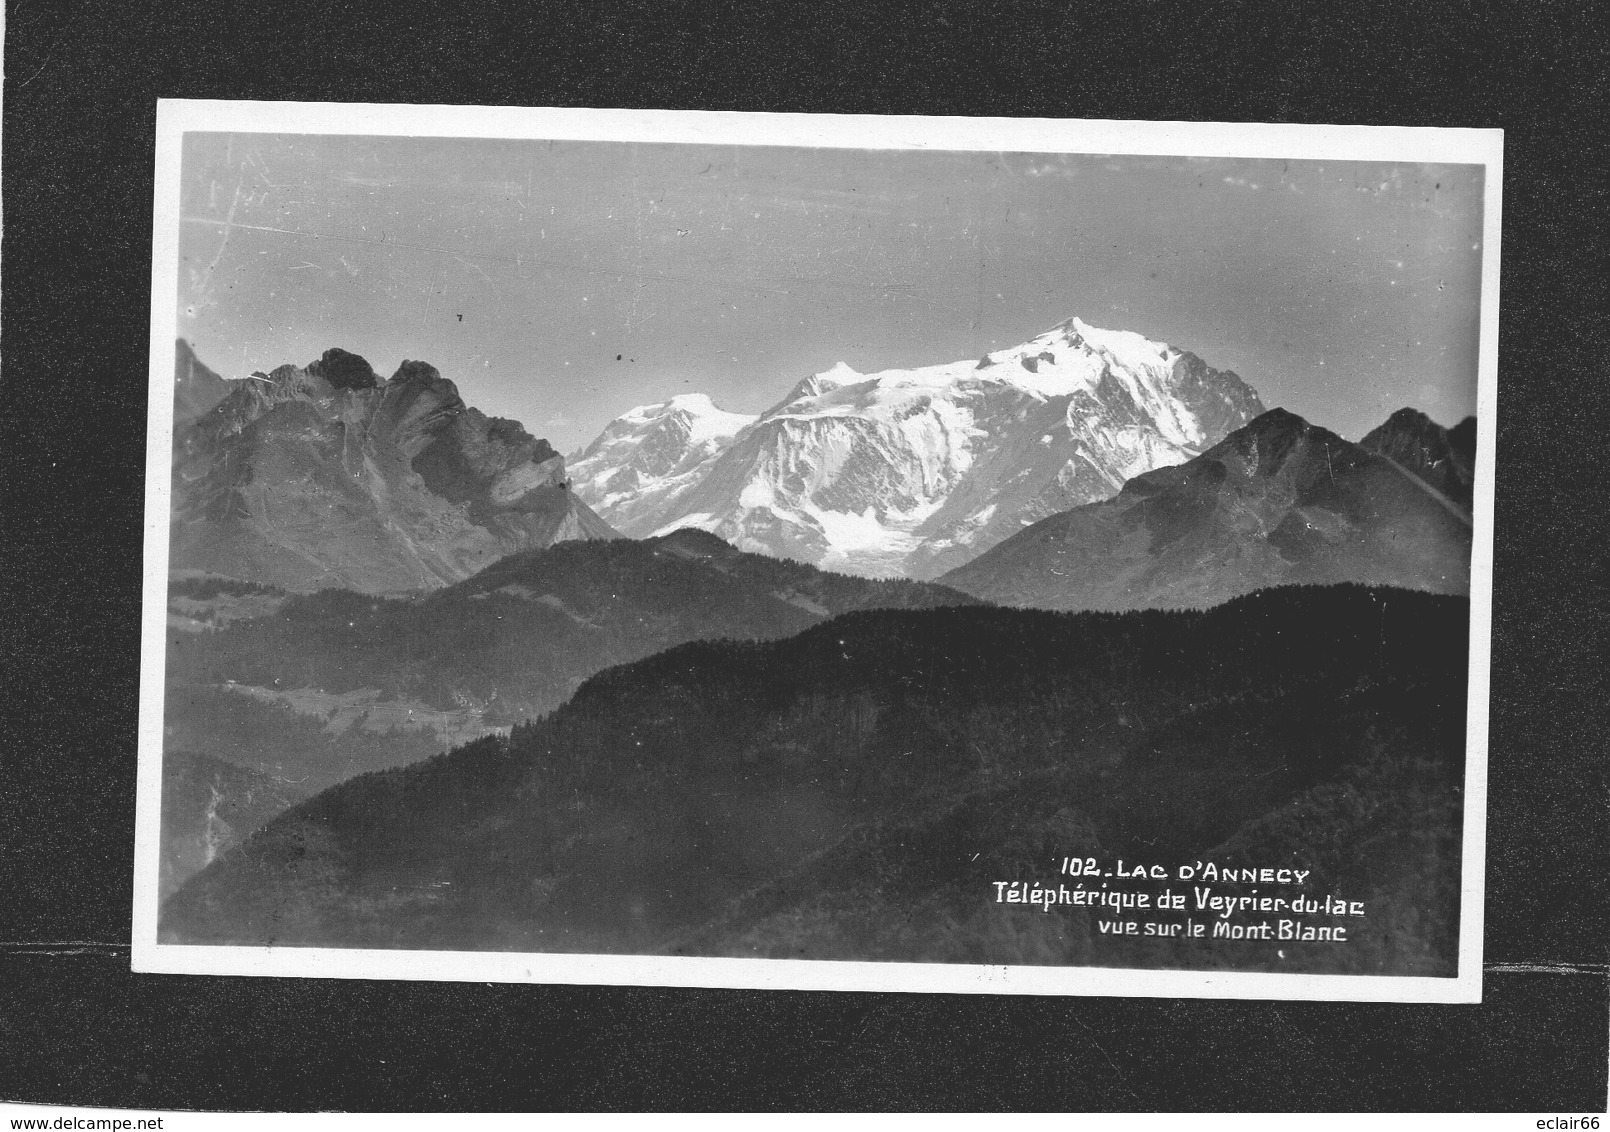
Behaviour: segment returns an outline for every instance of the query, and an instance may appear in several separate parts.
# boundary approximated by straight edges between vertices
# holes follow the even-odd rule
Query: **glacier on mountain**
[[[568,460],[573,492],[596,510],[606,509],[618,517],[611,525],[632,537],[645,537],[660,525],[660,516],[675,508],[677,500],[699,480],[743,428],[755,422],[756,416],[725,412],[717,408],[706,394],[682,394],[664,402],[637,407],[611,422],[591,444]]]
[[[1195,355],[1131,332],[1100,329],[1073,317],[1025,343],[972,360],[862,375],[844,363],[803,380],[781,402],[755,418],[720,411],[703,395],[685,396],[633,410],[613,422],[571,465],[575,493],[617,529],[637,538],[692,525],[713,532],[742,549],[803,560],[830,570],[872,576],[937,577],[1047,515],[1111,497],[1134,475],[1188,460],[1264,411],[1256,393],[1233,373],[1211,369]]]

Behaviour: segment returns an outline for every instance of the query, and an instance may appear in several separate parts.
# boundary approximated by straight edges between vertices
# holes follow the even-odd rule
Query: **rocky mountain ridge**
[[[338,586],[375,594],[429,589],[463,579],[509,553],[571,539],[616,537],[616,532],[570,492],[563,457],[514,421],[492,418],[465,404],[454,384],[425,362],[404,361],[391,378],[382,381],[365,359],[335,348],[305,367],[287,365],[232,382],[226,396],[191,421],[175,421],[172,568],[204,571],[299,591]]]
[[[1447,433],[1428,421],[1400,413],[1366,438],[1367,443],[1398,453],[1410,466],[1342,438],[1281,408],[1263,414],[1195,459],[1133,478],[1115,498],[1050,516],[942,578],[944,583],[996,603],[1068,610],[1122,610],[1144,608],[1205,608],[1269,586],[1348,582],[1468,595],[1472,536],[1467,493],[1464,507],[1427,482],[1411,455],[1445,450]],[[1420,435],[1425,443],[1409,443],[1406,434]]]
[[[1387,421],[1360,439],[1360,447],[1388,458],[1469,514],[1472,508],[1476,435],[1475,417],[1467,417],[1449,430],[1438,425],[1422,412],[1408,407],[1396,411]]]

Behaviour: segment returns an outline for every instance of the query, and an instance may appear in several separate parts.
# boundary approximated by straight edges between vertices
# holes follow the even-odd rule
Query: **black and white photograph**
[[[135,971],[814,989],[1466,1002],[1480,1001],[1501,133],[1483,130],[175,102],[158,111],[133,967]]]

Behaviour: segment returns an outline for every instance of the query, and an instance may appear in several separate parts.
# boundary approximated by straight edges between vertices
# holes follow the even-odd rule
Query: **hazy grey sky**
[[[1446,425],[1474,411],[1481,252],[1481,167],[1472,166],[398,138],[190,134],[185,143],[179,331],[225,377],[311,360],[333,345],[361,353],[386,377],[406,358],[430,361],[483,411],[517,419],[568,453],[628,407],[699,390],[729,410],[759,412],[800,379],[842,360],[862,371],[939,363],[1022,342],[1069,316],[1171,342],[1247,379],[1265,400],[1356,439],[1401,405],[1416,405]]]

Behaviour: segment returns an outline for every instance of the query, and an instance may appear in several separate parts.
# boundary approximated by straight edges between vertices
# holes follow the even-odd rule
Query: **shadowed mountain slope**
[[[228,396],[234,385],[213,371],[197,359],[189,343],[179,338],[176,342],[176,367],[174,391],[174,423],[176,433],[207,413]]]
[[[1404,407],[1360,441],[1360,447],[1388,458],[1414,475],[1469,514],[1472,506],[1476,437],[1475,417],[1467,417],[1452,429],[1445,429],[1417,410]]]
[[[1113,499],[1060,513],[1034,525],[942,578],[945,583],[995,603],[1062,609],[1203,608],[1270,585],[1352,582],[1465,595],[1470,581],[1471,526],[1468,511],[1392,459],[1351,443],[1284,410],[1267,412],[1187,463],[1136,476]]]

